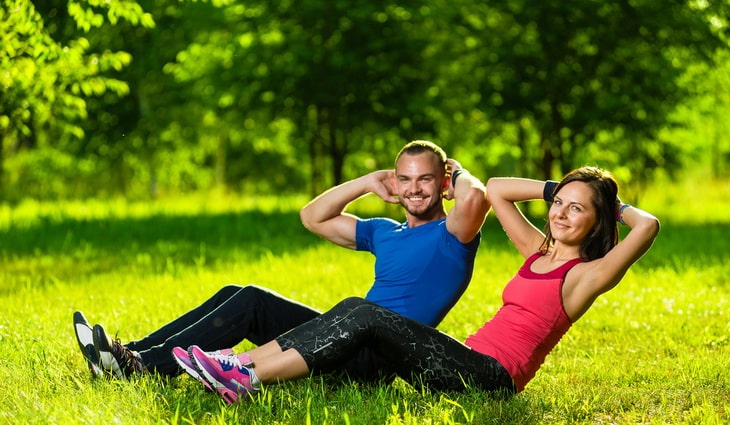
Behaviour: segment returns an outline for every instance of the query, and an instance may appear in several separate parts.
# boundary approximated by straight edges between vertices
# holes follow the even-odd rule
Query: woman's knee
[[[339,302],[336,307],[347,309],[351,310],[361,306],[371,304],[364,299],[360,297],[348,297]]]

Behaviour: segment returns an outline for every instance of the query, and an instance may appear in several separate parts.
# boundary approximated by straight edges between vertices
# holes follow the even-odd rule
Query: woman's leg
[[[277,342],[283,350],[292,348],[299,352],[310,370],[324,369],[348,359],[361,349],[366,347],[376,352],[391,369],[404,379],[416,385],[424,385],[437,390],[463,390],[466,384],[473,384],[485,390],[514,392],[513,383],[507,372],[496,360],[476,352],[442,332],[363,300],[348,299],[323,315],[277,338]]]

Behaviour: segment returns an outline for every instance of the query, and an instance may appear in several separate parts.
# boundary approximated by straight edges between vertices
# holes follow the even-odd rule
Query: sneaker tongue
[[[239,363],[244,366],[249,367],[253,367],[253,362],[249,354],[244,352],[238,355],[237,356]]]

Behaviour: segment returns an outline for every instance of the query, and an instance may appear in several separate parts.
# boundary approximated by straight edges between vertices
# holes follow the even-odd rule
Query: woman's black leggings
[[[376,354],[384,367],[417,387],[424,386],[436,390],[463,390],[468,384],[489,391],[515,392],[513,381],[501,364],[491,357],[478,353],[451,337],[435,329],[405,317],[360,298],[347,298],[327,312],[287,332],[276,339],[283,350],[293,348],[301,354],[312,372],[332,369],[332,365],[341,364],[365,348]]]

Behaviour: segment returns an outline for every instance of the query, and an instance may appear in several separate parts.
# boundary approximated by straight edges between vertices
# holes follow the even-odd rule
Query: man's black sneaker
[[[119,339],[113,339],[109,337],[102,326],[98,324],[93,326],[93,336],[94,344],[101,368],[119,379],[125,380],[134,375],[146,372],[147,370],[141,357],[138,353],[129,349],[120,343]]]
[[[93,378],[103,375],[103,371],[100,365],[98,356],[94,344],[92,328],[81,311],[76,311],[73,315],[74,329],[75,335],[81,351],[87,363]]]

